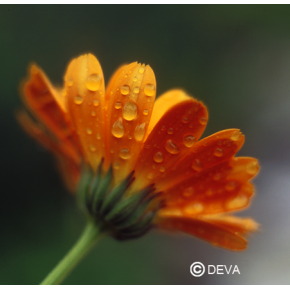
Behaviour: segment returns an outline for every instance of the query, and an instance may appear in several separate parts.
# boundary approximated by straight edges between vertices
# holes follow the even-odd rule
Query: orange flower
[[[156,82],[154,73],[150,66],[142,65],[136,62],[120,67],[111,78],[106,90],[102,70],[98,61],[91,53],[72,60],[67,69],[64,79],[64,89],[59,89],[54,87],[39,67],[33,64],[30,68],[30,76],[24,85],[23,92],[25,105],[35,117],[36,122],[23,110],[18,115],[18,119],[25,130],[56,156],[61,173],[70,190],[75,191],[80,177],[83,163],[88,164],[95,174],[100,167],[105,173],[111,167],[112,175],[111,187],[118,186],[129,176],[130,184],[126,184],[126,198],[131,197],[146,188],[151,188],[149,195],[158,192],[158,203],[157,212],[154,216],[153,224],[161,229],[182,231],[203,239],[217,246],[233,250],[244,250],[248,244],[243,236],[249,232],[257,229],[257,224],[251,219],[231,216],[224,213],[243,209],[247,206],[254,192],[253,186],[249,181],[257,174],[259,167],[256,159],[248,157],[234,157],[235,153],[240,149],[244,142],[244,136],[236,129],[225,130],[198,141],[204,131],[208,118],[207,110],[204,105],[181,90],[171,90],[160,96],[154,104],[156,92]]]

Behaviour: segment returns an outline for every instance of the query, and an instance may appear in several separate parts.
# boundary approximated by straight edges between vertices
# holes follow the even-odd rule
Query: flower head
[[[243,236],[257,228],[257,224],[249,218],[239,218],[226,214],[247,207],[254,192],[254,188],[250,181],[257,173],[259,169],[257,160],[249,157],[238,157],[234,156],[244,143],[244,137],[238,129],[224,130],[199,141],[207,123],[208,115],[206,107],[200,102],[178,89],[168,91],[159,97],[155,103],[156,83],[154,73],[150,66],[142,65],[136,62],[120,67],[112,77],[106,89],[101,67],[97,59],[91,53],[72,60],[65,73],[63,89],[55,88],[37,65],[30,66],[30,75],[23,88],[24,102],[35,118],[35,121],[23,110],[18,115],[18,119],[25,130],[56,155],[61,173],[68,187],[75,193],[77,187],[91,216],[100,221],[117,237],[124,238],[137,236],[144,233],[153,225],[162,229],[182,231],[203,239],[215,245],[233,250],[244,250],[248,243]]]

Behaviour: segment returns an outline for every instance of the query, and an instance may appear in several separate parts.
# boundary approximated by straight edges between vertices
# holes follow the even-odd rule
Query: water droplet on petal
[[[134,90],[133,88],[134,93],[137,93],[135,94],[139,93],[140,90],[139,87],[134,87]]]
[[[101,84],[102,77],[98,74],[91,74],[91,75],[87,77],[86,84],[87,89],[91,91],[97,91],[99,88]]]
[[[184,209],[185,213],[188,214],[198,214],[202,212],[204,208],[204,207],[201,203],[195,202],[188,204]]]
[[[126,103],[123,108],[123,115],[124,119],[130,121],[134,119],[137,115],[137,106],[134,101],[130,101],[126,102]]]
[[[169,128],[167,132],[169,134],[173,134],[174,131],[173,128]]]
[[[230,182],[229,182],[225,185],[225,189],[228,191],[231,191],[235,189],[236,187],[236,183],[232,181]]]
[[[135,127],[134,136],[135,140],[138,141],[142,141],[144,137],[145,133],[145,127],[146,123],[145,122],[141,124],[140,124]]]
[[[96,147],[94,145],[90,145],[90,151],[95,152],[96,151]]]
[[[201,171],[203,167],[199,159],[195,159],[197,160],[193,160],[195,161],[193,162],[191,167],[193,167],[191,168],[199,172],[200,171]]]
[[[167,140],[165,144],[165,148],[169,153],[174,154],[178,154],[180,151],[179,147],[171,140]]]
[[[214,151],[214,155],[218,157],[221,157],[223,154],[223,149],[221,148],[216,148]]]
[[[131,153],[130,153],[129,149],[125,148],[122,148],[119,153],[119,155],[122,159],[126,159],[125,160],[130,158],[131,157]]]
[[[195,137],[192,135],[185,135],[183,140],[183,144],[187,147],[189,148],[193,146],[195,142]]]
[[[73,84],[73,80],[68,80],[68,85],[70,88]]]
[[[201,117],[199,120],[199,123],[202,125],[206,125],[207,123],[207,119],[205,117]]]
[[[148,96],[153,96],[155,92],[155,86],[152,84],[147,84],[144,88],[144,93]]]
[[[189,121],[189,119],[185,117],[182,119],[182,123],[188,123]]]
[[[124,129],[122,121],[122,119],[120,118],[113,124],[112,128],[112,132],[113,136],[114,136],[118,138],[122,138],[124,135]]]
[[[93,100],[93,105],[97,107],[99,104],[99,100]]]
[[[116,102],[115,105],[115,109],[120,109],[122,107],[122,103],[120,102]]]
[[[120,89],[122,95],[128,95],[130,91],[130,87],[127,85],[125,85],[121,87],[121,91]]]
[[[245,195],[242,195],[238,196],[231,200],[229,200],[226,204],[227,209],[232,210],[243,207],[247,205],[248,201],[247,197]]]
[[[255,161],[251,162],[250,164],[248,164],[246,169],[247,173],[251,175],[255,175],[258,171],[259,168],[258,163],[257,161]]]
[[[96,112],[94,111],[92,111],[91,114],[91,116],[96,116]]]
[[[101,139],[101,135],[98,133],[96,137],[98,141],[99,140]]]
[[[153,178],[153,174],[151,173],[150,172],[147,176],[147,178],[151,180]]]
[[[154,156],[154,158],[153,158],[155,162],[160,163],[163,161],[163,154],[161,152],[157,152]]]
[[[113,165],[114,169],[117,169],[115,170],[119,169],[120,166],[119,163],[115,162]]]
[[[92,129],[91,128],[87,128],[86,130],[87,134],[91,135],[92,133]]]
[[[82,104],[84,100],[83,99],[81,96],[75,96],[74,99],[74,103],[78,105]]]
[[[165,167],[160,167],[159,171],[161,172],[165,172]]]
[[[143,115],[147,116],[149,112],[149,111],[145,109],[144,111],[143,109]]]
[[[182,194],[183,194],[184,197],[188,197],[192,195],[194,192],[194,188],[193,187],[189,187],[185,189]]]
[[[140,74],[143,74],[145,69],[143,68],[145,67],[140,67],[138,71]]]
[[[242,132],[236,131],[235,131],[230,138],[232,141],[238,141],[240,139],[241,133]]]
[[[161,129],[163,131],[165,131],[166,127],[164,126],[162,126]]]
[[[220,173],[216,173],[213,177],[214,180],[216,181],[220,180],[221,176],[221,174]]]
[[[135,83],[137,81],[137,77],[134,77],[133,80]]]

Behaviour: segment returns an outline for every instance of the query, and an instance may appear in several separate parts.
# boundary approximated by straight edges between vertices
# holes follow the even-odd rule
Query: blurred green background
[[[262,231],[249,237],[249,247],[244,253],[228,252],[186,235],[177,236],[153,231],[143,238],[127,242],[118,242],[108,238],[102,240],[82,261],[66,280],[66,284],[289,284],[290,254],[290,178],[290,6],[276,5],[129,5],[64,5],[20,6],[0,5],[0,12],[0,85],[1,151],[0,254],[0,284],[38,284],[75,242],[84,227],[84,219],[77,207],[73,197],[68,194],[57,173],[53,159],[50,154],[42,149],[21,130],[14,117],[15,110],[22,107],[18,91],[20,81],[26,76],[28,64],[33,61],[40,65],[54,83],[61,85],[64,72],[69,61],[74,57],[87,52],[95,54],[101,63],[106,80],[121,63],[137,61],[148,64],[155,70],[158,95],[171,88],[180,87],[204,102],[209,109],[210,119],[204,136],[229,128],[239,128],[246,135],[246,142],[238,156],[252,156],[259,159],[262,167],[259,175],[254,181],[257,193],[250,208],[239,215],[254,217],[262,226]],[[188,268],[195,260],[205,264],[238,265],[241,275],[205,275],[199,278],[192,277]]]

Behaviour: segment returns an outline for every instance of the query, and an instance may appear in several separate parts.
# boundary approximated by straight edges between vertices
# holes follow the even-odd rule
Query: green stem
[[[41,285],[53,285],[60,284],[62,281],[76,265],[81,259],[88,251],[97,241],[97,237],[101,234],[101,230],[96,224],[91,221],[89,221],[86,226],[82,234],[76,243],[72,248],[67,254],[57,265],[48,275],[42,282]]]

